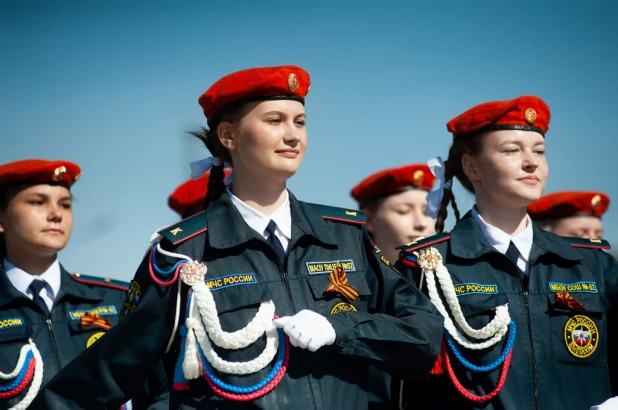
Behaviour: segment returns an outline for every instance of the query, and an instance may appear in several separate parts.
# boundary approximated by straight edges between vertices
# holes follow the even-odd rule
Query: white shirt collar
[[[481,215],[477,212],[476,207],[473,207],[471,213],[477,225],[491,246],[501,253],[505,255],[511,241],[512,241],[519,251],[524,260],[527,262],[529,257],[533,241],[533,233],[532,224],[529,216],[527,214],[527,224],[525,229],[513,237],[498,228],[491,225],[484,220]]]
[[[288,191],[286,190],[286,197],[284,202],[270,217],[253,208],[245,203],[233,194],[228,186],[226,189],[226,193],[245,221],[250,227],[260,234],[266,239],[268,235],[266,232],[266,228],[271,219],[277,224],[278,238],[282,235],[289,241],[291,237],[291,211]]]
[[[40,275],[32,275],[17,267],[10,262],[5,258],[3,262],[3,266],[8,278],[15,288],[22,293],[30,297],[32,296],[28,293],[28,289],[31,283],[34,279],[40,279],[46,282],[47,294],[53,303],[59,292],[61,284],[61,272],[58,260],[56,259],[45,272]]]

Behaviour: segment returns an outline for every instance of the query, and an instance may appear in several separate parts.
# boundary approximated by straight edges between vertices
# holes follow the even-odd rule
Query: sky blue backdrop
[[[312,76],[312,88],[307,100],[309,147],[304,165],[288,185],[299,199],[345,207],[356,206],[349,196],[350,188],[374,170],[415,162],[423,162],[435,155],[446,156],[451,138],[444,125],[448,120],[476,103],[531,94],[545,98],[552,110],[551,129],[547,136],[550,177],[546,192],[567,189],[606,191],[616,202],[604,220],[608,239],[618,243],[618,185],[616,181],[616,130],[618,126],[618,48],[617,1],[436,1],[378,2],[190,1],[176,2],[134,1],[2,1],[0,8],[0,163],[31,157],[74,160],[83,167],[83,177],[74,187],[76,223],[71,241],[60,257],[69,270],[130,280],[152,234],[158,227],[172,223],[178,218],[167,206],[167,195],[189,175],[188,162],[207,156],[207,151],[183,132],[205,123],[196,98],[218,78],[233,71],[256,66],[294,64],[304,67]],[[457,187],[456,193],[461,209],[469,209],[474,199]]]

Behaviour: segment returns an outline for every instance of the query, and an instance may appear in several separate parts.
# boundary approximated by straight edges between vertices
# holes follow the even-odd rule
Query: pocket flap
[[[500,293],[495,294],[468,294],[457,298],[460,304],[464,316],[469,316],[492,310],[499,306],[507,304],[508,300],[506,294]],[[446,301],[444,301],[444,302],[446,306]]]
[[[218,313],[227,312],[254,305],[258,305],[263,302],[273,299],[269,289],[265,284],[254,282],[249,282],[241,286],[234,286],[217,288],[213,287],[211,289]]]
[[[20,317],[13,318],[6,318],[0,319],[0,343],[1,343],[22,339],[28,339],[31,335],[31,328],[27,326],[24,318]]]
[[[576,292],[569,295],[582,305],[586,312],[604,313],[610,310],[612,306],[610,301],[609,301],[604,293],[592,293]],[[556,312],[573,312],[574,310],[560,302],[556,302],[556,293],[548,293],[547,296],[549,304],[552,310]]]
[[[320,275],[313,275],[306,278],[315,299],[322,299],[330,296],[327,294],[323,294],[326,287],[331,284],[328,274],[322,274]],[[345,272],[348,279],[348,285],[353,287],[363,296],[371,294],[371,292],[362,272]],[[329,295],[334,295],[334,292]]]

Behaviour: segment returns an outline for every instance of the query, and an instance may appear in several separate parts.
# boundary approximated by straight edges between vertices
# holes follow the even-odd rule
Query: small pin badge
[[[537,114],[535,110],[531,108],[527,108],[524,113],[524,118],[527,123],[531,125],[532,125],[536,122],[537,118]]]
[[[297,76],[293,73],[291,73],[288,78],[288,87],[291,92],[295,92],[298,89],[299,85],[299,80]]]
[[[195,261],[189,261],[183,265],[180,271],[180,276],[182,281],[187,285],[191,286],[199,282],[203,282],[205,277],[207,273],[207,268],[205,264],[201,262]]]
[[[52,177],[53,180],[57,182],[61,180],[65,176],[66,172],[66,167],[64,166],[58,166],[54,171]]]

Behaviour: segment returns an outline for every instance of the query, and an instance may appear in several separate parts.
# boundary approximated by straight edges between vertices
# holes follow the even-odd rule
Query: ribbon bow
[[[225,168],[232,168],[228,163],[223,162],[219,159],[215,157],[210,157],[196,161],[190,163],[191,173],[191,179],[197,180],[209,171],[215,166],[219,166],[224,165]]]
[[[329,275],[329,280],[331,283],[325,288],[324,293],[329,292],[338,292],[350,301],[356,300],[359,296],[359,292],[355,288],[348,284],[348,278],[343,268],[338,265]]]
[[[557,303],[561,304],[565,307],[573,310],[580,311],[584,311],[586,310],[584,306],[567,292],[555,292],[555,299]]]
[[[81,317],[81,326],[86,327],[92,325],[98,326],[108,331],[111,327],[110,320],[102,318],[99,315],[88,312]]]
[[[444,171],[444,162],[439,156],[429,160],[427,163],[433,175],[440,181],[440,185],[438,189],[428,193],[427,198],[427,205],[424,213],[434,219],[436,219],[443,197],[444,189],[452,189],[452,179],[447,181],[445,180]]]

